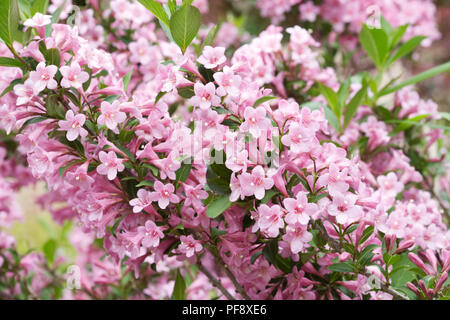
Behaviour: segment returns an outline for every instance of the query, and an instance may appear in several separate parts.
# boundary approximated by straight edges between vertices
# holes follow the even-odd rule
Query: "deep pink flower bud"
[[[435,294],[440,290],[442,286],[446,281],[448,278],[448,272],[444,272],[446,273],[443,273],[439,279],[439,280],[436,285],[434,291],[433,295],[434,294]]]
[[[421,269],[427,273],[427,274],[431,275],[432,273],[422,260],[419,256],[414,253],[410,252],[408,255],[409,259]]]
[[[412,240],[402,240],[399,244],[399,245],[394,254],[399,254],[405,251],[409,248],[413,246],[415,242]]]
[[[384,240],[385,240],[386,251],[390,254],[392,251],[394,247],[396,241],[396,237],[395,234],[391,234],[393,235],[386,235]]]
[[[412,291],[419,297],[421,297],[422,296],[419,290],[418,289],[413,283],[409,282],[408,281],[407,286],[411,291]]]

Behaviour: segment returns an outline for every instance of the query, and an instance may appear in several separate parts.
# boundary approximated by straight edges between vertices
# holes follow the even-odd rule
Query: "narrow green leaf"
[[[400,46],[398,50],[390,57],[386,63],[387,66],[391,65],[394,62],[412,52],[415,48],[419,46],[420,44],[426,37],[422,36],[417,36],[412,38]]]
[[[338,98],[338,110],[339,118],[340,118],[343,112],[343,109],[346,103],[348,97],[350,93],[350,78],[347,78],[341,85],[337,94]]]
[[[339,117],[338,102],[338,95],[332,89],[325,85],[319,82],[318,84],[320,93],[323,95],[327,102],[330,108],[336,116],[337,117]]]
[[[391,88],[388,88],[380,92],[378,96],[381,97],[395,92],[405,87],[416,84],[417,83],[426,80],[442,73],[449,72],[450,70],[450,62],[448,62],[441,65],[421,73]]]
[[[232,205],[232,203],[229,199],[229,195],[223,195],[219,197],[214,199],[208,206],[207,210],[206,211],[207,216],[211,218],[216,218],[226,210]]]
[[[399,133],[408,129],[421,120],[430,116],[431,115],[425,114],[427,115],[419,115],[415,117],[403,120],[394,120],[386,121],[386,123],[398,123],[398,124],[395,128],[390,134],[390,136],[394,136]]]
[[[408,27],[408,24],[401,26],[394,30],[391,36],[390,43],[390,48],[392,49],[400,42],[404,35]]]
[[[130,72],[129,72],[123,77],[123,81],[124,91],[126,92],[130,81],[133,73],[133,69],[131,69]]]
[[[24,66],[24,64],[20,61],[12,58],[4,57],[0,57],[0,66],[9,67],[16,67],[23,68]]]
[[[173,14],[170,20],[170,31],[173,38],[175,42],[180,48],[184,54],[187,48],[195,37],[196,36],[201,24],[201,14],[199,10],[195,7],[191,5],[183,5]]]
[[[185,295],[186,285],[184,278],[182,277],[180,272],[178,268],[177,273],[174,288],[172,295],[172,300],[183,300],[185,299]]]
[[[278,99],[280,98],[273,96],[265,96],[263,97],[262,97],[256,100],[254,104],[253,105],[254,109],[255,108],[262,104],[271,100]]]
[[[217,24],[219,25],[214,25],[209,31],[207,35],[201,45],[199,49],[200,54],[203,50],[205,46],[213,46],[215,40],[217,36],[219,29],[220,31],[221,24]]]
[[[46,51],[44,55],[46,61],[46,65],[54,65],[58,67],[60,67],[61,61],[61,57],[59,52],[58,49],[54,48],[51,48]]]
[[[353,266],[351,264],[347,263],[337,263],[330,265],[328,268],[329,270],[339,272],[353,272],[354,270]]]
[[[169,18],[162,5],[159,3],[155,1],[151,0],[138,0],[141,4],[151,12],[162,22],[167,26],[169,26]]]
[[[54,239],[50,239],[45,243],[43,247],[43,251],[47,261],[51,264],[53,264],[57,247],[57,244],[55,240]]]
[[[366,95],[367,90],[367,86],[363,86],[355,95],[347,106],[344,117],[344,130],[347,128],[351,121],[358,108],[361,104]]]

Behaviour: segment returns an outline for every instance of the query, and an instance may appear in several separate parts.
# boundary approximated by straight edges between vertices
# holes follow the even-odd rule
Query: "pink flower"
[[[288,224],[292,224],[299,223],[305,225],[307,225],[310,219],[310,216],[314,214],[319,209],[317,205],[313,203],[309,203],[305,192],[299,192],[296,197],[296,199],[288,198],[283,200],[283,203],[288,213],[285,218],[285,220]]]
[[[152,220],[148,220],[145,222],[145,226],[139,226],[137,229],[139,233],[144,235],[144,236],[141,243],[143,247],[150,248],[155,248],[159,246],[160,241],[164,236],[164,235],[160,227],[158,227]]]
[[[273,238],[278,236],[279,232],[279,229],[283,228],[285,224],[283,218],[283,213],[280,206],[276,205],[270,207],[264,204],[258,208],[258,213],[259,217],[257,223],[257,225],[261,231],[267,233],[268,236]]]
[[[69,183],[76,187],[83,189],[89,189],[94,182],[94,179],[87,174],[87,168],[89,163],[87,161],[85,164],[80,166],[74,171],[70,171],[66,173],[65,177]]]
[[[26,104],[28,104],[33,101],[32,100],[39,92],[31,79],[27,79],[24,84],[17,84],[14,88],[14,93],[16,94],[17,98],[16,103],[18,106]]]
[[[155,192],[152,192],[150,196],[152,201],[158,201],[158,205],[161,209],[165,209],[169,204],[170,203],[179,203],[180,199],[174,192],[175,189],[173,185],[169,183],[165,185],[161,182],[160,181],[156,181],[154,185]]]
[[[199,82],[194,84],[194,89],[195,95],[188,101],[194,106],[198,106],[202,109],[207,109],[212,106],[216,106],[220,105],[220,98],[215,94],[216,90],[214,84],[210,82],[205,85]]]
[[[81,69],[80,65],[76,62],[71,62],[73,63],[69,66],[64,66],[60,68],[60,71],[63,76],[63,78],[61,81],[61,86],[65,88],[73,87],[77,89],[81,88],[83,83],[89,80],[89,74]]]
[[[302,250],[308,242],[312,240],[312,234],[307,231],[307,226],[297,223],[292,225],[288,225],[286,228],[286,233],[283,237],[283,239],[290,244],[290,248],[293,253],[296,254]]]
[[[139,189],[137,193],[138,197],[133,199],[129,201],[129,203],[133,208],[133,212],[136,213],[140,212],[144,209],[151,205],[152,200],[151,196],[151,192],[148,191],[144,189]]]
[[[46,88],[51,89],[56,89],[57,83],[55,79],[53,79],[57,71],[57,66],[52,65],[46,67],[45,62],[40,62],[37,66],[36,71],[32,71],[30,74],[30,78],[33,84],[34,88],[34,92],[40,92]]]
[[[343,180],[346,178],[348,169],[347,171],[346,167],[344,170],[340,171],[338,166],[332,163],[329,168],[329,172],[325,174],[321,175],[317,181],[317,186],[323,186],[328,185],[328,190],[330,195],[334,196],[338,194],[343,194],[349,189],[349,185]]]
[[[98,117],[97,122],[98,124],[105,125],[112,130],[116,129],[117,125],[125,121],[126,119],[126,114],[120,111],[120,105],[119,101],[115,101],[111,104],[104,100],[101,104],[101,115]]]
[[[66,136],[68,141],[74,141],[80,136],[83,138],[87,136],[88,132],[82,127],[84,124],[86,119],[85,115],[81,114],[74,115],[74,113],[72,110],[68,110],[66,114],[66,120],[62,120],[58,121],[59,126],[62,130],[67,131]]]
[[[247,107],[244,112],[245,122],[240,125],[240,130],[244,132],[251,132],[252,136],[256,138],[260,137],[263,132],[268,130],[271,126],[271,122],[266,116],[266,111],[264,107],[260,106],[256,108],[251,107]]]
[[[7,135],[8,134],[9,134],[16,123],[16,119],[14,115],[11,112],[6,104],[5,104],[1,106],[0,107],[0,128],[6,129],[5,130]]]
[[[107,153],[103,151],[100,151],[99,156],[101,163],[96,169],[99,174],[103,175],[107,175],[107,176],[109,180],[113,180],[117,177],[117,172],[122,172],[125,168],[122,162],[126,161],[124,160],[126,159],[118,159],[115,153],[116,152],[110,151]]]
[[[180,162],[175,159],[175,157],[174,153],[172,153],[167,157],[162,159],[158,159],[152,160],[152,163],[160,169],[160,175],[161,179],[165,179],[168,178],[172,180],[176,180],[176,173],[175,173],[181,166]]]
[[[217,89],[217,94],[220,96],[224,96],[228,94],[233,97],[235,97],[239,95],[242,80],[240,76],[234,74],[233,70],[230,67],[226,66],[223,68],[223,72],[216,72],[213,76],[216,82],[220,86]]]
[[[194,187],[187,184],[183,184],[186,196],[184,203],[185,206],[189,206],[191,203],[195,209],[203,206],[203,204],[201,200],[208,198],[208,194],[207,192],[203,190],[203,185],[200,184]]]
[[[311,151],[311,150],[317,142],[314,132],[308,128],[301,126],[298,122],[293,122],[289,127],[289,131],[287,135],[285,135],[281,138],[281,142],[285,145],[290,147],[290,150],[294,153],[305,153]]]
[[[338,194],[333,197],[333,201],[328,207],[328,213],[331,215],[336,217],[336,221],[341,224],[351,223],[359,220],[362,214],[362,208],[358,205],[356,205],[357,196],[351,193],[344,194]]]
[[[28,19],[24,22],[24,26],[31,27],[42,27],[47,25],[51,23],[51,16],[49,15],[44,15],[38,12],[33,16],[34,17]]]
[[[266,178],[264,170],[261,166],[258,165],[253,169],[251,174],[246,172],[240,175],[239,179],[241,187],[241,192],[246,196],[250,196],[255,195],[255,199],[261,200],[265,194],[265,190],[271,189],[273,187],[274,183],[273,179],[269,178]]]
[[[187,258],[194,256],[194,255],[202,250],[202,246],[200,241],[194,239],[192,235],[188,235],[190,236],[180,236],[180,239],[181,243],[178,248],[181,253],[185,254]]]
[[[202,54],[197,60],[200,64],[204,65],[204,67],[208,69],[212,69],[224,63],[225,63],[226,59],[225,54],[225,48],[223,47],[216,47],[214,48],[210,46],[205,46]]]

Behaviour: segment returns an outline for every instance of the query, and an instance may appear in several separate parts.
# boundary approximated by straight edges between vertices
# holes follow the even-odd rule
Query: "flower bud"
[[[402,240],[399,244],[397,249],[395,250],[394,254],[398,254],[402,253],[408,249],[409,248],[411,247],[416,243],[412,240]]]

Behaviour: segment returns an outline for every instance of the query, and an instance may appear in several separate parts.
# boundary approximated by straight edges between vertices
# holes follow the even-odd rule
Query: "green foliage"
[[[201,14],[199,10],[194,6],[185,4],[180,7],[170,18],[170,30],[172,37],[175,42],[180,48],[184,54],[187,48],[195,37],[196,36],[201,24]]]
[[[230,207],[231,207],[232,203],[229,199],[229,195],[222,195],[218,197],[212,200],[212,201],[208,206],[207,210],[206,211],[207,216],[211,218],[215,218],[217,217]]]
[[[150,11],[163,23],[167,26],[169,26],[169,18],[166,12],[161,4],[156,1],[150,0],[139,0],[140,3]]]
[[[181,275],[180,271],[178,268],[177,273],[175,283],[171,299],[174,300],[184,300],[186,296],[185,289],[186,291],[186,284],[184,279]]]

